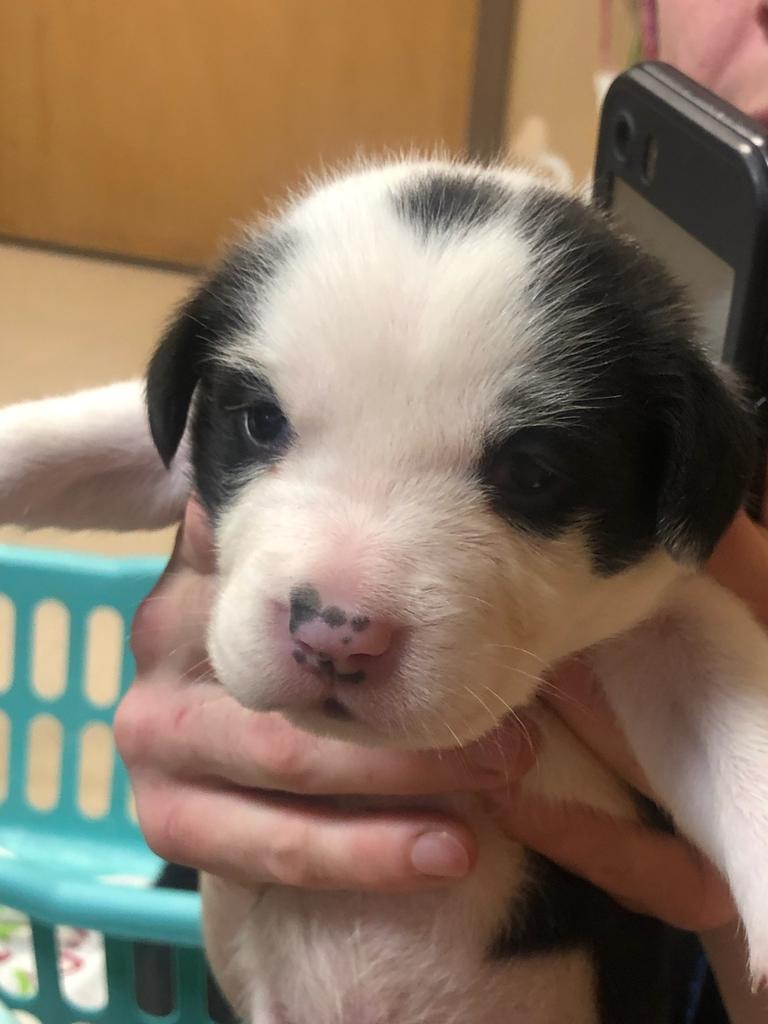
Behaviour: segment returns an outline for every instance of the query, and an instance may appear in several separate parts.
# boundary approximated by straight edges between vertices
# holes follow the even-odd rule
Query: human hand
[[[474,839],[463,825],[447,817],[410,812],[341,815],[311,797],[349,793],[417,795],[479,789],[496,796],[512,835],[596,884],[626,904],[682,927],[703,931],[734,919],[729,891],[715,870],[687,842],[643,826],[619,821],[579,806],[550,806],[519,795],[511,784],[529,768],[533,757],[517,729],[505,729],[495,740],[456,754],[405,754],[362,749],[300,733],[278,716],[246,712],[212,680],[204,652],[204,629],[214,585],[214,564],[210,537],[201,510],[192,504],[168,572],[138,614],[133,635],[140,675],[121,706],[116,725],[118,743],[132,773],[141,823],[151,845],[164,856],[249,884],[270,881],[321,887],[404,889],[460,877],[472,868]],[[576,662],[560,669],[547,699],[575,732],[625,780],[651,795],[594,679]],[[739,519],[723,543],[737,545],[742,567],[754,560],[754,525]],[[414,843],[423,835],[442,866],[413,861]],[[716,570],[734,578],[734,590],[748,585],[749,573],[735,574],[733,558]]]
[[[420,811],[345,813],[331,807],[322,796],[350,794],[426,795],[456,791],[489,790],[512,783],[532,765],[535,755],[519,729],[502,729],[498,735],[463,751],[435,754],[371,750],[313,736],[293,728],[279,715],[254,713],[243,708],[214,680],[205,655],[205,633],[215,586],[215,562],[211,534],[200,506],[190,503],[170,564],[152,594],[143,603],[135,619],[132,638],[138,677],[118,709],[115,725],[116,742],[132,777],[140,825],[151,847],[165,859],[187,864],[250,887],[267,882],[326,888],[403,889],[440,884],[469,872],[475,855],[475,840],[465,825],[444,815]]]
[[[515,793],[501,796],[506,824],[521,841],[614,895],[621,903],[682,928],[702,932],[731,925],[736,914],[727,886],[716,870],[696,849],[683,840],[643,826],[624,823],[581,807],[548,806]],[[650,799],[655,798],[609,709],[598,680],[578,660],[559,667],[543,697],[569,726],[617,775]],[[768,626],[768,486],[759,523],[740,512],[719,544],[707,568],[713,577],[747,603],[759,620]]]

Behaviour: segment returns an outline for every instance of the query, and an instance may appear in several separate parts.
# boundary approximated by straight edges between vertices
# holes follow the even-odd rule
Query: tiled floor
[[[140,375],[164,321],[190,284],[188,275],[0,244],[0,406],[22,400],[62,393]],[[52,530],[25,533],[19,529],[0,526],[0,542],[83,550],[109,554],[165,554],[170,548],[174,531],[129,534],[91,533],[68,534]],[[43,719],[33,746],[34,757],[27,780],[32,800],[43,804],[58,766],[58,743],[49,719]],[[46,686],[61,674],[61,659],[66,646],[65,633],[54,620],[40,630],[40,645],[36,652],[34,676]],[[102,741],[83,748],[81,768],[82,794],[90,806],[99,800],[111,747]],[[113,659],[114,632],[95,630],[92,656],[95,665],[108,666]],[[0,658],[0,678],[10,662],[10,621],[0,602]],[[96,673],[93,692],[98,699],[111,684],[108,672]],[[0,793],[4,787],[6,733],[0,727]]]

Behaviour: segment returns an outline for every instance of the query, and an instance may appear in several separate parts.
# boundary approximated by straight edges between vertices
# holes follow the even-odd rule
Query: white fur
[[[391,1020],[432,1024],[596,1024],[592,965],[581,951],[490,963],[484,953],[501,920],[507,920],[516,899],[523,904],[528,888],[521,847],[504,834],[503,825],[479,798],[447,797],[423,802],[430,808],[456,813],[468,823],[479,839],[479,860],[471,876],[445,890],[402,895],[325,892],[270,886],[249,894],[214,879],[206,882],[206,933],[215,968],[229,982],[228,991],[236,1006],[254,1024],[276,1024],[283,1019],[315,1024],[390,1024]],[[540,709],[537,716],[543,740],[538,762],[525,787],[550,799],[582,801],[617,817],[633,818],[636,811],[626,792],[555,716]]]
[[[266,372],[301,442],[272,473],[253,474],[224,515],[219,530],[220,586],[210,633],[210,654],[222,682],[252,708],[282,707],[298,724],[360,742],[417,747],[466,744],[533,697],[542,671],[567,654],[598,644],[594,662],[645,772],[684,830],[712,857],[730,881],[747,930],[755,978],[768,976],[768,890],[761,875],[768,858],[768,639],[741,604],[658,551],[613,577],[596,575],[584,535],[577,526],[555,540],[538,540],[511,528],[487,509],[467,475],[488,434],[512,425],[516,411],[497,413],[499,397],[513,381],[555,406],[581,401],[580,382],[564,379],[555,360],[544,381],[530,358],[546,324],[529,306],[537,282],[525,243],[491,223],[461,238],[418,240],[384,202],[388,188],[414,171],[412,164],[333,182],[287,212],[285,224],[301,234],[301,243],[223,359],[233,368]],[[215,940],[211,956],[252,1024],[282,1024],[274,1007],[282,1004],[287,1024],[593,1024],[590,966],[579,958],[490,966],[480,959],[514,893],[524,894],[519,851],[479,801],[446,802],[466,815],[480,835],[481,865],[466,881],[445,892],[387,898],[269,888],[253,895],[253,914],[228,915],[226,887],[209,884],[208,927]],[[150,444],[137,383],[0,411],[0,519],[37,525],[149,527],[177,519],[186,494],[186,449],[167,475]],[[395,678],[377,693],[362,688],[345,696],[355,722],[333,722],[303,699],[305,684],[276,644],[269,611],[306,580],[344,597],[360,612],[391,618],[412,636]],[[547,720],[545,751],[526,785],[551,799],[576,799],[623,816],[632,814],[624,793],[558,723]],[[524,194],[530,179],[515,175],[514,186]],[[596,356],[585,337],[585,359]]]
[[[65,396],[32,401],[0,409],[0,521],[34,529],[52,524],[67,529],[105,528],[119,530],[156,529],[179,520],[190,488],[183,450],[169,473],[160,462],[149,432],[142,381],[135,380]]]

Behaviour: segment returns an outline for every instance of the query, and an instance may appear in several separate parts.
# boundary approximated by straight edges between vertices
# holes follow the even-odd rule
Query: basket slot
[[[54,701],[64,693],[67,682],[68,651],[70,646],[70,614],[65,604],[58,600],[46,599],[36,605],[33,615],[33,634],[31,654],[31,675],[32,689],[36,696],[47,701]]]
[[[62,746],[66,739],[62,725],[58,718],[48,713],[43,713],[34,717],[29,723],[27,732],[25,773],[26,779],[26,799],[29,805],[42,812],[49,812],[59,804],[61,781]]]
[[[120,692],[123,654],[125,646],[125,622],[115,608],[101,605],[93,609],[88,618],[87,629],[87,652],[84,691],[87,698],[91,703],[101,708],[112,708],[116,703]]]
[[[79,764],[77,776],[77,800],[80,813],[89,819],[102,818],[109,812],[114,762],[114,747],[111,728],[104,722],[91,722],[81,731],[79,739]]]

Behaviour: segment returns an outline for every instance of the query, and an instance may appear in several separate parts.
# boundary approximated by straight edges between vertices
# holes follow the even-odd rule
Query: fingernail
[[[412,866],[420,874],[434,877],[451,878],[462,878],[470,871],[470,860],[468,851],[455,836],[447,832],[428,832],[419,836],[413,845],[410,857]]]

